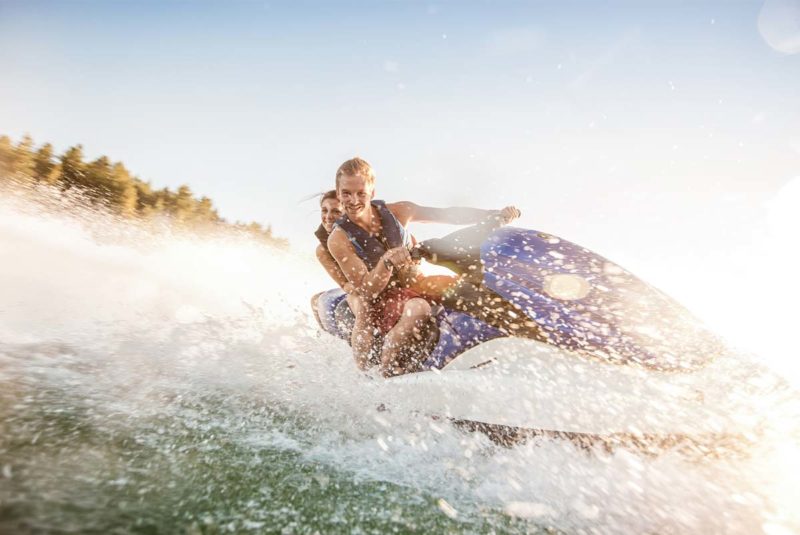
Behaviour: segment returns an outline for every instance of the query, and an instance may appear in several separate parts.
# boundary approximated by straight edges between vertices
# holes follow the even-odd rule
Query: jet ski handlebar
[[[427,260],[428,254],[422,246],[421,248],[421,243],[409,247],[409,251],[412,261],[418,262],[424,258]]]

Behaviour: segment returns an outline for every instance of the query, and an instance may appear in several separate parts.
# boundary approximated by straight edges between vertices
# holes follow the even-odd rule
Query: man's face
[[[321,204],[321,218],[323,226],[327,232],[331,232],[334,224],[337,219],[341,218],[343,214],[340,201],[336,198],[327,198]]]
[[[345,175],[340,177],[337,194],[347,215],[352,219],[366,212],[370,209],[370,202],[374,196],[374,191],[373,186],[367,183],[366,179],[358,175],[354,176]]]

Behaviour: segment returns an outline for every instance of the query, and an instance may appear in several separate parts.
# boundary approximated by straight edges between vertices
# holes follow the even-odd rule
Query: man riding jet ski
[[[496,219],[489,219],[483,223],[457,231],[443,238],[423,241],[411,250],[411,255],[448,268],[459,275],[457,281],[443,292],[435,316],[439,332],[435,345],[420,357],[414,371],[443,367],[468,349],[492,339],[510,336],[530,339],[610,363],[641,366],[646,368],[677,371],[697,369],[723,352],[723,345],[681,305],[609,260],[578,245],[546,233],[512,227],[499,228]],[[345,295],[340,291],[329,291],[320,298],[318,310],[322,327],[329,332],[342,336],[342,326],[336,322],[342,315],[340,304]]]
[[[609,260],[574,243],[541,231],[499,226],[491,220],[453,233],[443,238],[423,241],[411,250],[411,256],[450,268],[459,275],[457,282],[444,292],[433,314],[438,329],[427,347],[420,349],[408,371],[438,373],[409,373],[389,379],[388,384],[407,410],[443,417],[467,429],[481,431],[500,443],[509,444],[535,436],[561,438],[583,446],[630,447],[654,452],[677,448],[702,455],[740,452],[760,429],[745,396],[741,396],[741,377],[756,372],[731,358],[720,358],[725,346],[681,305]],[[328,332],[346,338],[344,293],[338,289],[323,293],[317,301],[320,325]]]
[[[495,211],[461,207],[441,208],[428,207],[409,202],[387,203],[375,200],[375,174],[369,163],[359,158],[354,158],[343,163],[336,173],[336,193],[345,215],[334,224],[323,246],[351,287],[349,302],[356,319],[351,342],[357,364],[362,370],[370,366],[370,349],[374,347],[378,364],[385,375],[401,374],[416,368],[409,358],[411,354],[418,353],[432,333],[431,329],[432,305],[436,303],[447,286],[456,281],[451,277],[427,277],[418,270],[409,253],[412,238],[406,227],[412,222],[436,222],[462,225],[476,223],[492,215],[509,222],[520,215],[514,206]],[[374,330],[361,328],[367,315]]]
[[[378,252],[365,269],[390,280],[398,269],[420,258],[449,268],[458,276],[440,289],[425,321],[433,327],[412,340],[413,357],[384,369],[385,375],[401,375],[371,386],[397,391],[391,398],[405,410],[433,415],[502,437],[519,432],[526,436],[556,436],[590,442],[635,444],[637,448],[681,444],[695,450],[703,444],[715,451],[723,443],[741,444],[742,436],[756,436],[760,424],[735,386],[754,371],[732,358],[718,358],[726,348],[681,305],[611,261],[579,245],[542,231],[500,226],[495,215],[484,211],[483,222],[406,249],[409,242],[385,232],[374,234],[364,227],[347,231],[347,219],[340,220],[325,244],[349,281],[366,282],[361,299],[370,298],[370,282],[380,281],[347,275],[348,262],[371,247]],[[328,332],[349,340],[347,316],[353,317],[341,288],[320,294],[315,303],[319,324]],[[376,228],[390,229],[393,214],[366,199],[350,207],[353,214],[370,206]],[[349,245],[344,255],[331,240],[337,232]],[[345,179],[343,190],[354,186]],[[403,258],[395,266],[392,255]],[[438,373],[408,373],[430,370]]]

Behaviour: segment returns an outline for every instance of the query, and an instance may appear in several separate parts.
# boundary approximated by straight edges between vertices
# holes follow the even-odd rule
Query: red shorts
[[[410,300],[416,298],[423,298],[423,296],[416,291],[406,288],[392,288],[383,292],[372,305],[370,315],[371,323],[379,329],[382,334],[388,333],[400,319],[405,305]]]

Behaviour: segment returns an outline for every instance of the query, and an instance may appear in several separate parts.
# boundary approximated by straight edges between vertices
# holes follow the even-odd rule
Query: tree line
[[[287,240],[274,237],[270,226],[265,227],[257,223],[230,223],[220,217],[211,200],[205,196],[197,198],[188,186],[182,184],[175,192],[168,188],[154,189],[151,184],[136,177],[120,162],[113,162],[106,155],[91,161],[85,162],[82,145],[77,145],[67,148],[61,155],[56,155],[50,142],[37,147],[30,135],[25,135],[16,144],[7,136],[0,136],[0,181],[28,182],[55,187],[63,191],[77,188],[90,203],[102,205],[114,213],[129,218],[150,218],[156,216],[166,216],[176,225],[191,228],[215,228],[224,227],[240,231],[274,245],[287,246]]]

